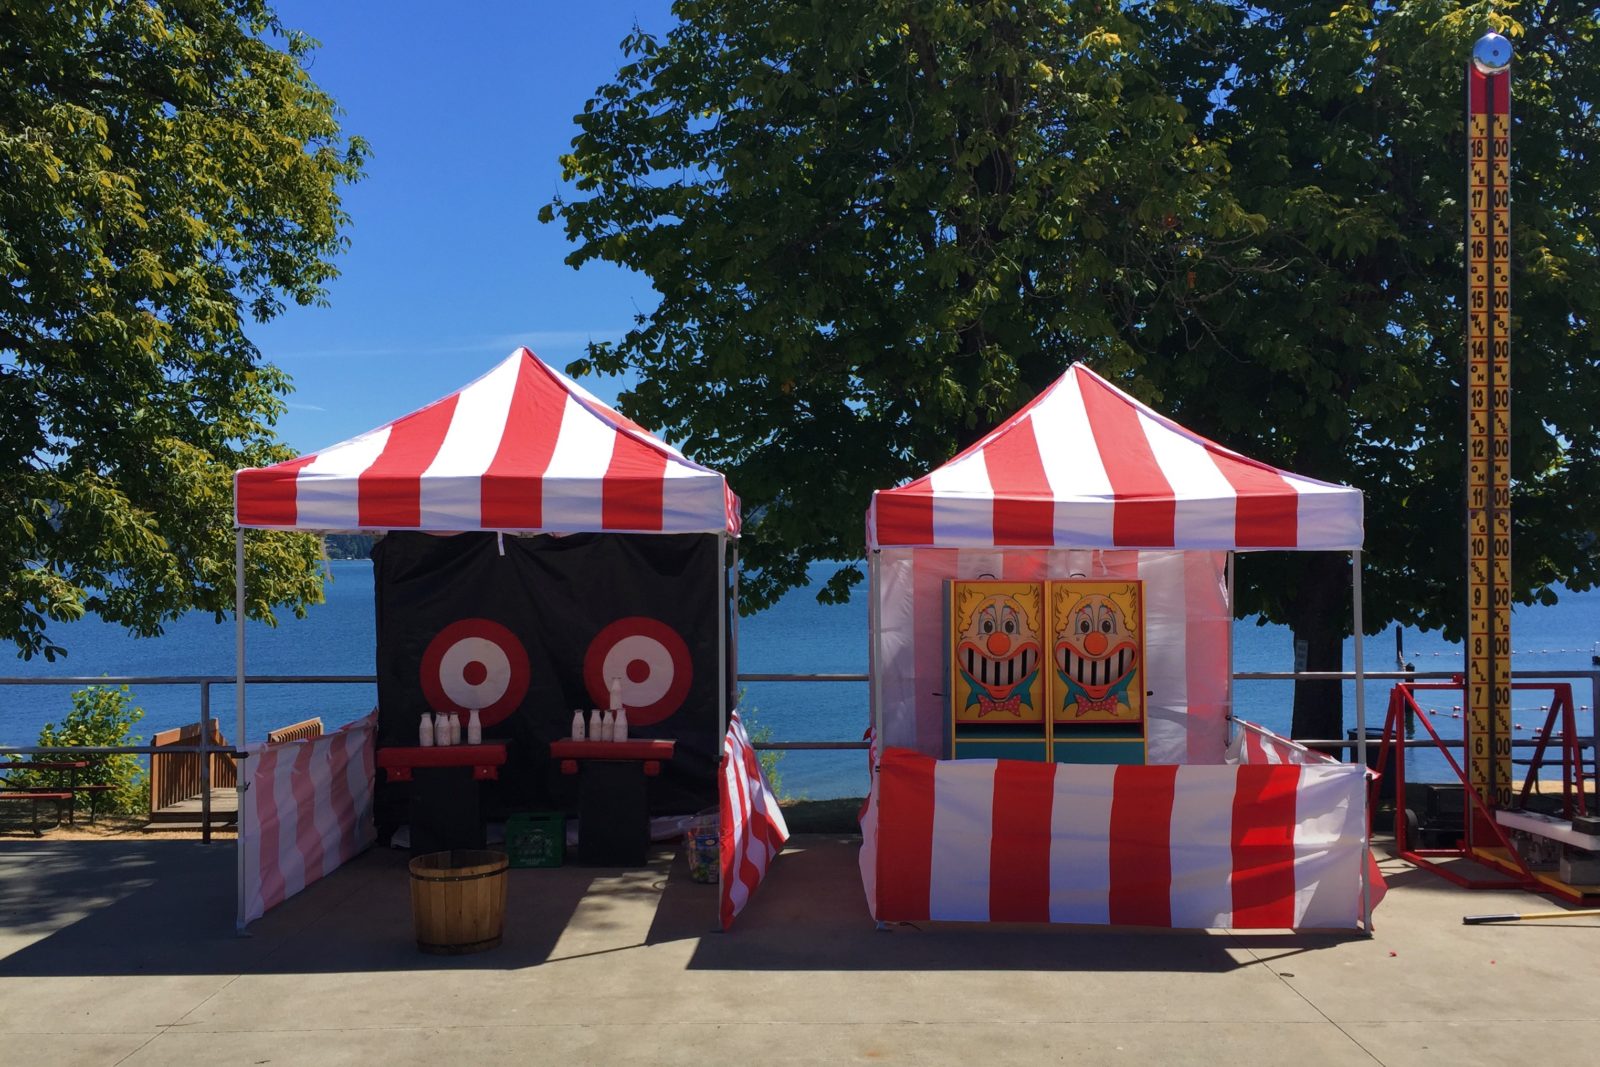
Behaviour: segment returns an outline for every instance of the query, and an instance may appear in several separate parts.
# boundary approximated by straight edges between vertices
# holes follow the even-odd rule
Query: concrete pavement
[[[664,850],[643,870],[562,869],[513,871],[505,943],[497,950],[461,958],[424,957],[413,948],[404,855],[376,849],[253,924],[249,938],[233,935],[233,848],[174,841],[0,842],[0,1064],[683,1063],[751,1059],[768,1062],[1295,1064],[1497,1064],[1541,1050],[1587,1063],[1600,1057],[1596,996],[1600,921],[1462,927],[1462,913],[1560,908],[1546,899],[1513,892],[1469,893],[1397,861],[1383,864],[1394,888],[1377,913],[1378,936],[1143,932],[1116,929],[936,924],[878,932],[866,914],[855,866],[858,838],[798,837],[732,933],[714,933],[716,889],[691,883],[681,858]]]

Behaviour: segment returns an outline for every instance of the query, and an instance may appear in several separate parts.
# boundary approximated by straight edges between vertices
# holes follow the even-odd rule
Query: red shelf
[[[414,768],[469,767],[475,779],[497,779],[499,767],[506,762],[507,752],[505,743],[485,743],[477,745],[436,746],[432,747],[410,746],[385,747],[377,749],[376,758],[377,765],[386,770],[389,781],[411,781]]]
[[[622,761],[637,761],[642,763],[645,775],[654,777],[659,773],[660,763],[672,760],[676,741],[664,739],[643,739],[615,742],[566,739],[550,742],[551,758],[561,762],[561,772],[568,775],[577,773],[579,760]]]

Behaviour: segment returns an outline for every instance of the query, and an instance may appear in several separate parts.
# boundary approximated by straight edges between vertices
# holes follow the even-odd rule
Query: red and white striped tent
[[[481,377],[438,401],[352,439],[273,466],[235,472],[237,699],[237,745],[247,744],[243,586],[245,530],[354,531],[707,534],[720,538],[718,572],[705,580],[726,583],[726,554],[740,530],[740,508],[723,475],[690,460],[522,347]],[[239,845],[239,923],[242,927],[273,895],[260,885],[301,884],[283,876],[284,859],[320,842],[329,829],[309,813],[313,806],[288,803],[317,785],[304,775],[301,786],[279,792],[289,805],[261,812],[258,831],[242,824]],[[728,635],[719,615],[719,663],[728,670]],[[346,805],[350,819],[360,818],[360,805]],[[726,677],[716,689],[726,702]]]
[[[970,448],[931,473],[902,486],[875,492],[868,516],[868,547],[915,546],[940,547],[1127,548],[1356,550],[1362,546],[1362,498],[1359,490],[1291,474],[1235,453],[1188,430],[1131,397],[1080,363],[1075,365],[1033,401]]]
[[[1355,564],[1357,721],[1364,745],[1359,568],[1363,518],[1360,491],[1282,471],[1211,442],[1136,400],[1081,364],[1075,364],[1036,399],[954,459],[908,484],[875,492],[867,516],[871,598],[871,697],[875,755],[938,757],[944,752],[943,595],[948,580],[1141,579],[1146,593],[1147,760],[1150,764],[1226,765],[1231,719],[1232,564],[1235,552],[1262,550],[1349,551]],[[1149,797],[1151,826],[1207,817],[1214,856],[1166,854],[1163,843],[1126,841],[1111,807],[1100,830],[1051,809],[1094,785],[1102,769],[1065,765],[1012,772],[932,771],[896,776],[893,803],[883,806],[883,774],[875,775],[864,824],[863,877],[873,914],[881,920],[936,917],[980,920],[1017,913],[1011,894],[1054,897],[1055,857],[1079,854],[1055,838],[1109,835],[1110,855],[1134,845],[1154,869],[1196,870],[1197,863],[1224,880],[1249,877],[1229,861],[1230,826],[1255,825],[1235,818],[1253,786],[1208,780],[1218,811],[1173,813],[1171,796]],[[1308,853],[1339,857],[1332,879],[1361,889],[1330,912],[1325,891],[1311,912],[1279,906],[1255,912],[1325,924],[1330,914],[1371,927],[1365,862],[1365,819],[1337,819],[1305,807],[1331,795],[1364,808],[1363,769],[1354,765],[1326,772],[1349,780],[1290,792],[1274,809],[1282,824],[1269,832],[1297,842],[1322,841]],[[1222,892],[1194,881],[1198,874],[1157,888],[1173,905],[1149,914],[1191,917],[1206,912],[1183,894]],[[1304,896],[1307,878],[1324,879],[1302,856],[1295,871],[1270,883]],[[1124,813],[1140,794],[1142,774],[1128,774],[1118,804]],[[1038,861],[1027,879],[1009,873],[1019,850]],[[888,865],[898,865],[891,896],[877,895]],[[933,858],[907,876],[902,852]],[[1173,849],[1200,848],[1175,836],[1161,839]],[[994,857],[989,870],[972,867],[978,855]],[[1046,912],[1082,916],[1091,909]]]
[[[721,474],[696,464],[521,347],[481,378],[428,406],[347,441],[289,461],[236,473],[236,522],[239,527],[304,530],[717,533],[739,534],[739,503]]]

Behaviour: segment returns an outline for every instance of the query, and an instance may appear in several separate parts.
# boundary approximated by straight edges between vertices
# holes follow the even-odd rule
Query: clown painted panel
[[[1044,584],[973,581],[951,583],[950,635],[952,703],[955,723],[1002,725],[1021,723],[1043,724],[1046,688],[1041,667],[1044,657]]]
[[[1058,738],[1064,735],[1060,728],[1078,724],[1141,724],[1145,710],[1144,629],[1141,582],[1076,580],[1049,583],[1052,663],[1049,701]]]

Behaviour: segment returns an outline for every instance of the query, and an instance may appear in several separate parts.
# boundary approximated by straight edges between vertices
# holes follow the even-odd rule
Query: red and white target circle
[[[477,708],[483,727],[502,721],[520,704],[527,691],[531,672],[525,648],[511,631],[499,623],[480,618],[469,618],[451,624],[434,637],[423,654],[419,680],[428,703],[435,711],[465,714]]]
[[[610,679],[620,677],[622,701],[632,725],[649,725],[667,718],[680,708],[688,694],[694,676],[690,652],[682,637],[674,629],[651,617],[635,616],[615,621],[600,631],[589,645],[584,662],[584,679],[589,694],[599,708],[608,706]]]

